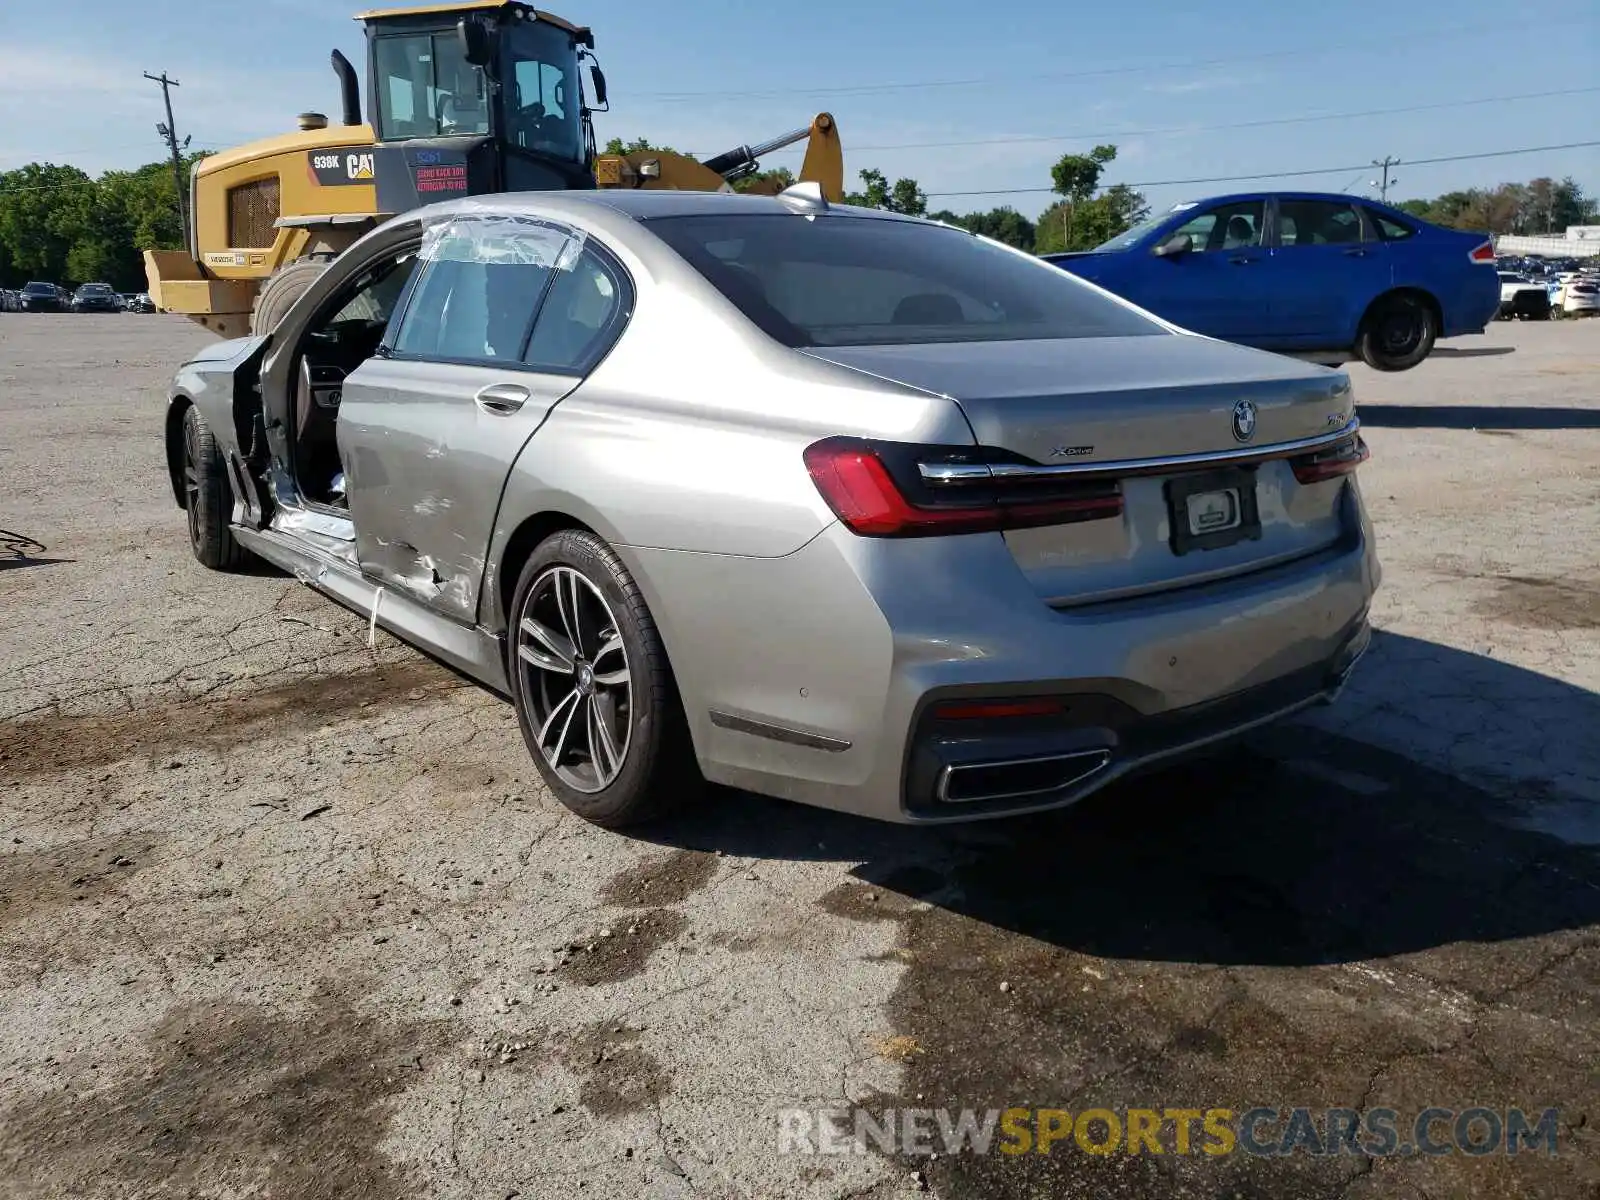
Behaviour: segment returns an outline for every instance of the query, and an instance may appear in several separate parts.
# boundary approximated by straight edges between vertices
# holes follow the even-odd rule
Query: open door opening
[[[338,451],[337,422],[344,380],[364,362],[376,355],[416,265],[418,245],[410,245],[374,263],[334,296],[304,332],[296,346],[293,373],[295,393],[292,407],[291,465],[299,492],[308,505],[346,511],[344,468]]]

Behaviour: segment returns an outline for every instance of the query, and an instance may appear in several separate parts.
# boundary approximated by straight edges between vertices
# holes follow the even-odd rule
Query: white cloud
[[[1233,89],[1243,86],[1250,81],[1235,75],[1212,75],[1183,80],[1146,85],[1143,91],[1160,94],[1184,95],[1221,90]]]
[[[71,162],[92,173],[158,160],[166,153],[154,126],[166,120],[160,87],[143,77],[145,68],[124,58],[44,45],[0,50],[0,111],[26,114],[28,119],[0,123],[0,170],[32,161]],[[181,84],[172,94],[179,135],[192,137],[195,148],[218,148],[289,130],[295,113],[310,107],[325,111],[336,101],[333,73],[242,68],[219,72],[208,64],[169,57],[165,68]]]

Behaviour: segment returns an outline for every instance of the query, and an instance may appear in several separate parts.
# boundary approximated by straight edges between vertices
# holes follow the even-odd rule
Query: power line
[[[1190,185],[1300,177],[1351,172],[1365,173],[1371,164],[1334,166],[1311,169],[1226,176],[1129,182],[1127,186],[1137,188]],[[1600,146],[1600,140],[1578,142],[1407,160],[1408,165],[1415,166],[1449,163]],[[930,197],[953,197],[1053,193],[1055,189],[1044,187],[1020,187],[1014,188],[935,192],[924,193]]]
[[[743,98],[771,99],[805,95],[861,96],[914,90],[972,87],[1004,84],[1075,80],[1309,57],[1322,57],[1370,46],[1400,46],[1413,51],[1419,41],[1446,42],[1491,33],[1502,36],[1507,29],[1504,20],[1462,27],[1440,34],[1435,29],[1394,33],[1341,43],[1329,43],[1248,54],[1099,68],[1079,71],[905,81],[888,83],[748,90],[668,91],[636,94],[634,98],[665,101]],[[1563,13],[1540,13],[1544,18],[1559,18]]]
[[[1073,133],[1004,136],[965,140],[849,146],[851,153],[894,150],[943,148],[1092,140],[1117,137],[1142,137],[1216,132],[1341,120],[1350,120],[1481,105],[1599,93],[1600,85],[1578,88],[1478,98],[1336,113],[1309,114],[1208,125],[1173,126],[1142,129],[1123,129]]]

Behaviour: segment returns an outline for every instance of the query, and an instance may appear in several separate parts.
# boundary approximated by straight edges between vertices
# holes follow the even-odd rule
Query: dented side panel
[[[366,362],[345,381],[338,428],[360,568],[368,576],[404,592],[455,619],[474,622],[487,551],[505,480],[518,454],[554,405],[578,383],[575,378],[476,365],[426,363],[375,358]],[[527,400],[510,412],[482,405],[476,398],[483,389],[508,383],[527,391]]]

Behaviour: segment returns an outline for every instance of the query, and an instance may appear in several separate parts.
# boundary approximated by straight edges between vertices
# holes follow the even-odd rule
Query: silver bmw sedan
[[[803,185],[777,197],[647,191],[525,193],[447,202],[392,218],[334,260],[269,334],[213,344],[175,373],[166,425],[171,483],[198,560],[222,571],[262,557],[513,701],[532,758],[555,797],[584,818],[615,827],[657,815],[708,781],[903,823],[996,817],[1068,804],[1119,777],[1334,698],[1369,640],[1368,606],[1381,575],[1356,473],[1366,456],[1347,374],[1189,333],[1023,252],[935,222],[833,204]]]

